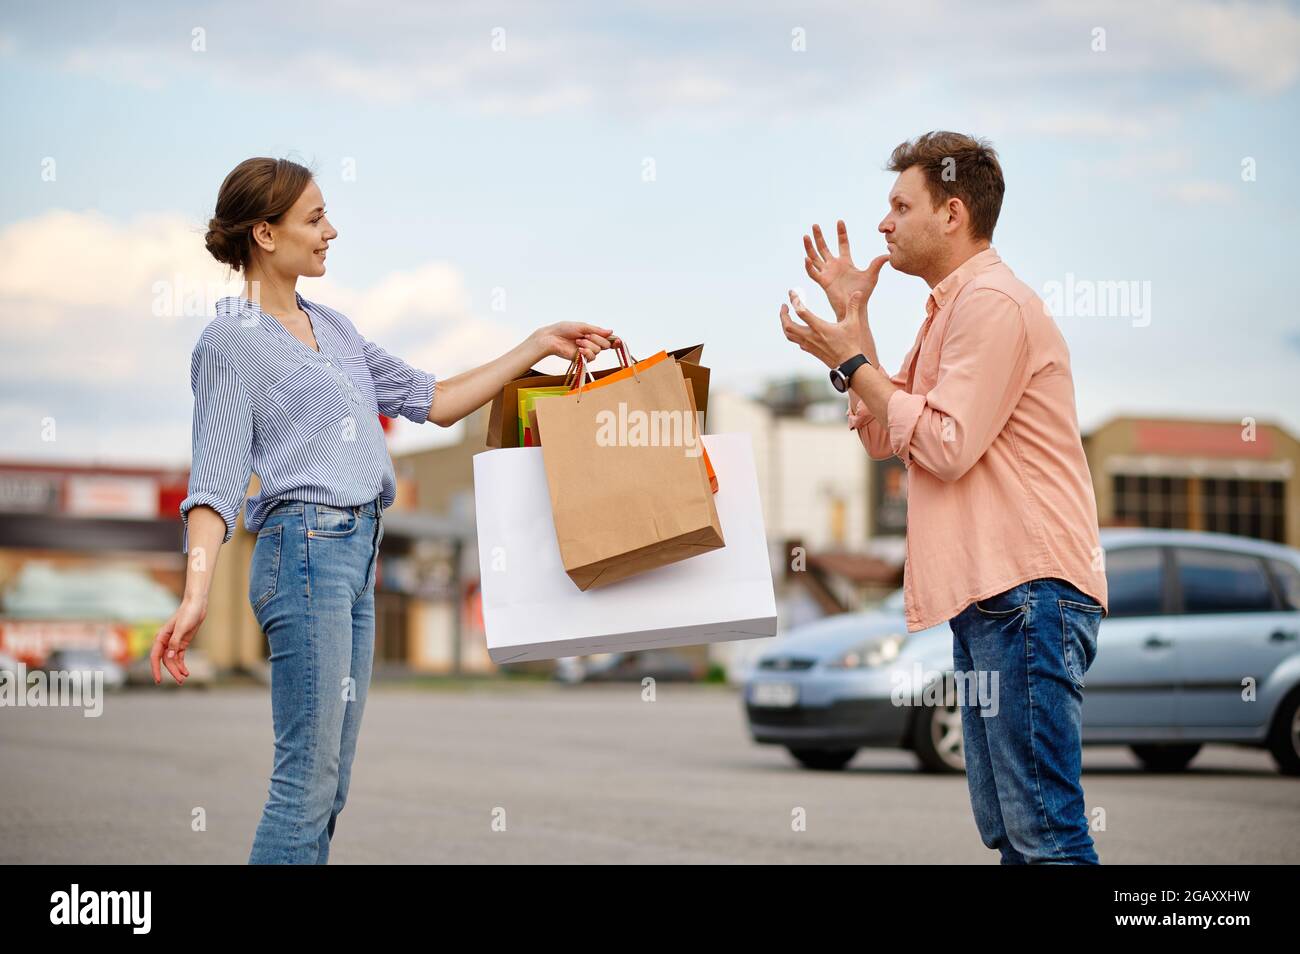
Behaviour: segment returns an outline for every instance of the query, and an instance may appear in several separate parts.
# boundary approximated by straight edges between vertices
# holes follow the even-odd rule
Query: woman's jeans
[[[970,605],[950,621],[963,727],[966,774],[976,823],[984,845],[1001,851],[1002,863],[1099,864],[1089,829],[1081,784],[1081,712],[1085,674],[1095,659],[1102,607],[1065,580],[1050,578],[1029,581]],[[962,690],[961,673],[971,673],[967,685],[981,687],[980,696]],[[993,689],[995,699],[988,700],[984,687]]]
[[[248,863],[325,864],[338,815],[345,804],[354,754],[372,669],[375,624],[374,583],[384,520],[379,499],[359,506],[339,507],[289,500],[274,507],[259,530],[250,568],[249,601],[269,644],[275,751],[269,793],[253,844]]]

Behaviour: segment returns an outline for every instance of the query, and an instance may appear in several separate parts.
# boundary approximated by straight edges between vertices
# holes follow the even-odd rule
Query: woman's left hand
[[[542,327],[533,332],[534,337],[543,351],[543,356],[557,355],[567,359],[573,359],[579,350],[583,352],[585,359],[589,361],[595,358],[599,351],[613,346],[610,340],[613,335],[612,329],[579,322],[561,322]]]

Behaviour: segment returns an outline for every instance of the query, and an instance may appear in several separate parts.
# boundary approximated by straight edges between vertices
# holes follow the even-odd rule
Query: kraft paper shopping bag
[[[580,384],[585,366],[581,355],[576,359],[577,363],[575,369],[576,377],[570,389],[584,392],[611,384],[637,374],[639,369],[645,369],[663,360],[668,360],[667,352],[661,351],[641,361],[633,361],[619,339],[618,348],[623,367],[589,383]],[[707,449],[703,449],[702,456],[712,492],[716,493],[718,489],[716,472],[709,457]],[[697,430],[702,433],[704,429],[702,415],[697,414]],[[694,388],[688,388],[694,406]],[[541,443],[534,439],[533,444]]]
[[[704,446],[697,425],[692,392],[676,359],[669,358],[609,385],[537,402],[535,407],[558,544],[567,574],[581,590],[608,585],[635,574],[694,557],[725,545],[703,457]]]
[[[522,387],[562,385],[573,375],[573,362],[566,374],[548,374],[532,369],[507,384],[492,401],[486,438],[487,447],[502,447],[519,446],[517,390]],[[674,350],[667,352],[680,363],[684,374],[691,383],[697,408],[707,423],[707,414],[710,368],[700,365],[703,343]],[[621,366],[590,372],[596,380],[620,371]]]

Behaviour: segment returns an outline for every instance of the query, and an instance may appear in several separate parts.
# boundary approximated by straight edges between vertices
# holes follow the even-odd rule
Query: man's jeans
[[[997,673],[997,707],[989,706],[990,716],[981,715],[980,698],[960,693],[967,780],[976,823],[984,845],[1000,850],[1003,863],[1099,864],[1089,829],[1081,784],[1081,716],[1084,676],[1096,656],[1101,605],[1063,579],[1031,580],[971,605],[951,620],[955,672],[979,674],[977,685],[993,685],[992,674]]]
[[[275,750],[269,793],[249,857],[249,863],[326,864],[336,820],[346,801],[352,764],[372,669],[375,630],[374,583],[384,520],[379,499],[354,507],[335,507],[290,500],[275,506],[259,531],[250,566],[249,601],[269,643]]]

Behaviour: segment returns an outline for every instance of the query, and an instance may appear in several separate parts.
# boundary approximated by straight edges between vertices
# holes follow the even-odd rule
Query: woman
[[[246,529],[257,534],[249,575],[249,603],[270,644],[275,751],[269,794],[249,858],[250,863],[326,863],[338,814],[344,805],[373,659],[375,569],[383,533],[382,512],[395,498],[395,477],[377,414],[449,426],[491,400],[503,386],[547,355],[592,357],[610,345],[611,329],[567,321],[540,328],[499,359],[445,380],[411,366],[361,336],[346,316],[296,293],[297,278],[323,276],[327,249],[337,234],[326,217],[322,195],[309,169],[285,159],[253,158],[240,163],[223,182],[205,240],[210,254],[243,274],[245,295],[222,298],[192,353],[191,380],[195,398],[190,492],[180,506],[188,564],[184,598],[175,615],[160,629],[150,655],[155,683],[161,684],[160,663],[179,684],[188,676],[184,654],[206,615],[208,593],[221,545],[230,540],[242,504]],[[259,493],[244,501],[251,472],[259,476]]]

